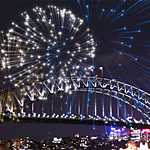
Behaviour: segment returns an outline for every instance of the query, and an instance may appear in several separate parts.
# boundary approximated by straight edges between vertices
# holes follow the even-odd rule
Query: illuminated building
[[[54,137],[52,142],[55,143],[61,143],[63,141],[62,138],[60,138]]]
[[[141,133],[141,137],[143,142],[149,142],[150,140],[150,129],[143,129]]]
[[[130,135],[130,139],[134,141],[140,141],[141,137],[141,131],[142,130],[138,129],[131,128]]]
[[[121,129],[111,128],[111,131],[109,136],[109,140],[120,140],[121,138]]]
[[[80,136],[79,133],[75,134],[76,139],[77,138],[81,137]]]
[[[99,138],[97,136],[93,136],[92,135],[91,140],[95,140]]]
[[[128,130],[125,126],[124,128],[123,126],[121,134],[121,139],[125,141],[128,141],[129,139],[130,133],[129,128]]]

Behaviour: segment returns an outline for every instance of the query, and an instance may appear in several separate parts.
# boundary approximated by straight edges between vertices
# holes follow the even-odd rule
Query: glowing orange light
[[[142,132],[145,132],[150,133],[150,129],[143,129]]]

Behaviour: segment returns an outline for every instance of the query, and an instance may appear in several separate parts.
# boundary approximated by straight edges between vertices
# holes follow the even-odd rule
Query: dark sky
[[[117,21],[112,22],[113,18],[115,18],[115,14],[110,17],[106,18],[111,9],[118,11],[116,14],[131,7],[138,0],[127,0],[124,4],[119,6],[121,0],[85,0],[85,2],[89,7],[89,21],[87,24],[91,30],[98,44],[96,54],[95,63],[96,67],[103,66],[104,68],[104,76],[111,79],[111,76],[116,79],[130,84],[138,87],[150,93],[150,84],[149,80],[150,70],[150,58],[150,27],[149,23],[145,23],[140,25],[136,25],[149,20],[150,3],[145,4],[141,2],[141,5],[137,5],[137,7],[134,7],[124,15],[123,19],[117,19]],[[29,136],[33,139],[39,140],[43,138],[46,139],[47,137],[47,132],[51,132],[51,136],[72,136],[78,132],[84,135],[90,135],[101,134],[105,130],[104,126],[97,127],[94,131],[92,126],[80,125],[37,124],[20,124],[4,123],[0,125],[0,139],[4,140],[13,138],[14,137],[25,136]],[[0,0],[0,30],[7,32],[10,27],[11,22],[14,21],[19,24],[21,22],[20,15],[23,11],[31,12],[32,8],[38,6],[43,7],[47,7],[47,5],[55,5],[64,8],[71,9],[73,13],[80,17],[85,19],[87,14],[85,10],[83,1],[81,0],[81,9],[77,1],[78,0]],[[111,32],[117,29],[124,27],[125,25],[128,29],[128,31],[135,31],[140,30],[143,32],[139,33],[131,32],[130,34],[126,33],[126,36],[135,38],[132,40],[123,40],[128,45],[132,45],[132,48],[125,46],[115,44],[111,41],[117,41],[119,37],[123,37],[121,31],[117,32]],[[106,11],[99,21],[99,17],[103,9],[107,10]],[[112,49],[116,50],[123,53],[122,55]],[[136,62],[135,58],[139,58]]]
[[[96,56],[95,61],[96,67],[104,66],[104,73],[105,77],[111,78],[111,75],[118,80],[131,84],[133,84],[142,89],[146,90],[148,93],[149,87],[146,83],[147,81],[149,85],[148,77],[146,76],[149,71],[150,66],[149,63],[149,58],[150,54],[149,49],[149,42],[150,44],[149,37],[149,23],[138,25],[136,24],[144,22],[149,20],[149,16],[147,15],[149,12],[149,2],[145,5],[140,5],[132,9],[133,11],[126,12],[122,19],[118,19],[114,22],[111,22],[115,16],[106,17],[110,10],[117,8],[116,11],[119,14],[122,10],[126,10],[132,6],[132,5],[138,1],[134,0],[127,0],[124,4],[119,7],[117,6],[120,4],[120,0],[104,0],[100,1],[98,6],[98,0],[85,0],[85,5],[89,5],[89,20],[87,24],[89,27],[95,39],[98,44],[96,52]],[[59,6],[62,8],[67,8],[72,10],[74,14],[84,19],[85,19],[86,13],[84,10],[84,3],[82,1],[80,2],[82,9],[82,11],[79,6],[76,0],[44,0],[40,1],[36,0],[2,0],[0,6],[1,10],[0,17],[0,30],[7,32],[10,27],[11,29],[11,22],[15,22],[19,24],[22,22],[20,14],[25,11],[26,11],[30,14],[33,8],[37,6],[45,7],[49,4]],[[124,46],[115,44],[111,41],[118,41],[118,37],[123,36],[121,32],[111,32],[117,29],[123,28],[125,25],[129,31],[134,31],[141,30],[141,33],[134,33],[124,34],[129,37],[134,37],[133,41],[124,39],[124,43],[133,47],[128,49],[128,46]],[[99,21],[98,20],[102,9],[106,9]],[[112,49],[123,52],[122,56],[117,52]],[[138,57],[137,62],[133,59]],[[143,83],[141,79],[145,80]]]

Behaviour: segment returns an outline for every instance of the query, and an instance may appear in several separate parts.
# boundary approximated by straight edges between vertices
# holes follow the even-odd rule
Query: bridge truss
[[[113,79],[114,80],[104,78],[94,77],[66,77],[62,79],[50,79],[46,81],[41,84],[35,83],[30,87],[26,87],[22,88],[22,92],[26,93],[26,95],[29,99],[29,101],[24,100],[20,101],[21,111],[17,113],[19,118],[23,117],[32,118],[53,118],[64,119],[95,120],[101,120],[105,122],[110,121],[115,122],[120,121],[118,122],[131,123],[150,124],[150,94],[142,90],[130,85]],[[66,99],[64,101],[61,99],[62,95],[65,95]],[[58,94],[61,98],[51,98]],[[49,111],[45,112],[43,111],[46,110],[43,105],[45,105]],[[75,94],[80,93],[77,97],[75,100]],[[80,97],[81,91],[84,99]],[[138,114],[142,115],[138,119]],[[45,104],[46,100],[48,104]],[[35,111],[38,110],[38,113]],[[24,107],[27,106],[28,108]]]

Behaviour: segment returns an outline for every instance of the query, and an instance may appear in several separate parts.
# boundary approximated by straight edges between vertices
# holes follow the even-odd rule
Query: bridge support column
[[[31,108],[32,116],[34,112],[34,103],[32,103]]]
[[[53,99],[52,97],[51,104],[51,112],[53,115]]]
[[[61,104],[61,112],[60,112],[62,115],[62,101]]]
[[[71,103],[71,99],[70,101],[69,111],[70,115],[72,110]]]
[[[21,114],[25,113],[24,112],[24,108],[25,107],[21,106]],[[0,108],[0,113],[1,111],[1,106]]]
[[[95,113],[95,116],[97,116],[97,106],[96,93],[96,89],[95,92],[95,109],[94,107],[95,111],[94,109]]]
[[[112,117],[112,100],[110,96],[110,117]]]
[[[88,104],[89,106],[88,101],[87,99],[87,117],[88,115],[88,108],[89,110],[88,106],[89,108]]]
[[[105,115],[104,108],[104,88],[103,90],[104,86],[104,82],[103,73],[103,69],[102,71],[102,86],[103,84],[102,91],[102,117],[106,116]]]
[[[20,101],[22,102],[21,110],[21,114],[25,113],[24,112],[24,109],[25,105],[24,104],[24,100]],[[0,113],[1,111],[1,102],[0,104]]]
[[[78,115],[80,115],[80,100],[78,98],[78,107],[77,105],[78,109],[77,107],[78,111]]]
[[[117,117],[118,119],[120,114],[119,113],[119,102],[117,100]]]
[[[110,117],[112,117],[112,103],[111,94],[111,90],[110,92]]]
[[[102,104],[102,115],[104,118],[105,115],[105,113],[104,110],[105,112],[104,107],[104,95],[103,93]]]
[[[126,108],[126,102],[124,105],[124,117],[126,120],[126,113],[127,115]]]

